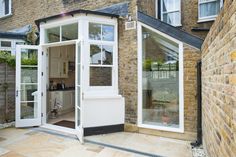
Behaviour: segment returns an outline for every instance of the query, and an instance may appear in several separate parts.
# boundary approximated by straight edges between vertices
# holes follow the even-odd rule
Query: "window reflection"
[[[145,28],[142,29],[143,41],[143,70],[142,74],[143,80],[142,84],[143,90],[143,118],[142,120],[144,124],[169,127],[175,128],[179,128],[179,49],[177,44],[170,40],[160,35]]]

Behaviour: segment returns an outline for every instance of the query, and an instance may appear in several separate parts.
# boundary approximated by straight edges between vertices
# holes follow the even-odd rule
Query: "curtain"
[[[162,5],[163,7],[162,11],[163,15],[163,21],[167,23],[172,25],[177,26],[181,25],[181,21],[179,20],[181,20],[180,16],[181,18],[180,11],[180,0],[163,0],[162,3],[163,1]]]
[[[204,3],[200,4],[200,16],[201,18],[204,17],[212,16],[217,15],[220,9],[220,0],[215,1],[206,3]]]

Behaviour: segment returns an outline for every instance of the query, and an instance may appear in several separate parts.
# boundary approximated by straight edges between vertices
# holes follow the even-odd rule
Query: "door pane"
[[[21,70],[21,83],[35,83],[39,82],[37,81],[38,73],[37,75],[38,71],[37,67],[22,67]]]
[[[78,39],[78,23],[73,23],[75,24],[66,25],[62,26],[62,41],[64,41]]]
[[[22,84],[21,87],[21,101],[37,101],[37,85],[32,85],[26,84],[28,85]]]
[[[175,128],[179,128],[179,48],[177,44],[170,40],[154,32],[143,27],[142,31],[143,39],[143,69],[142,74],[143,80],[142,84],[143,100],[142,120],[143,124],[147,124],[157,126],[162,126]]]
[[[37,102],[22,102],[20,108],[21,108],[21,112],[20,110],[21,115],[20,119],[32,119],[37,118],[37,114],[38,110],[37,112],[38,107],[37,106]]]

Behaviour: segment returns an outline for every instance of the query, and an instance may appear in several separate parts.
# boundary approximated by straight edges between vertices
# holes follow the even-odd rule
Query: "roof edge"
[[[183,30],[175,27],[164,22],[160,21],[160,20],[153,17],[145,14],[145,13],[138,11],[138,21],[139,21],[155,29],[172,37],[180,41],[196,48],[200,50],[204,40]]]
[[[107,13],[96,11],[87,10],[81,9],[77,9],[79,10],[75,10],[64,13],[59,14],[51,16],[48,17],[35,20],[35,23],[38,27],[41,22],[46,22],[46,21],[58,18],[68,16],[72,16],[73,18],[74,14],[87,14],[85,15],[90,14],[104,16],[110,17],[113,18],[119,18],[119,15]]]

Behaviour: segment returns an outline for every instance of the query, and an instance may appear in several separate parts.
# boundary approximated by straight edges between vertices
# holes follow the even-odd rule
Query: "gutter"
[[[197,139],[196,141],[191,143],[192,147],[196,147],[201,145],[202,143],[202,76],[201,71],[202,63],[203,62],[199,61],[197,63],[196,69],[197,67],[197,102],[198,106],[197,115]]]

